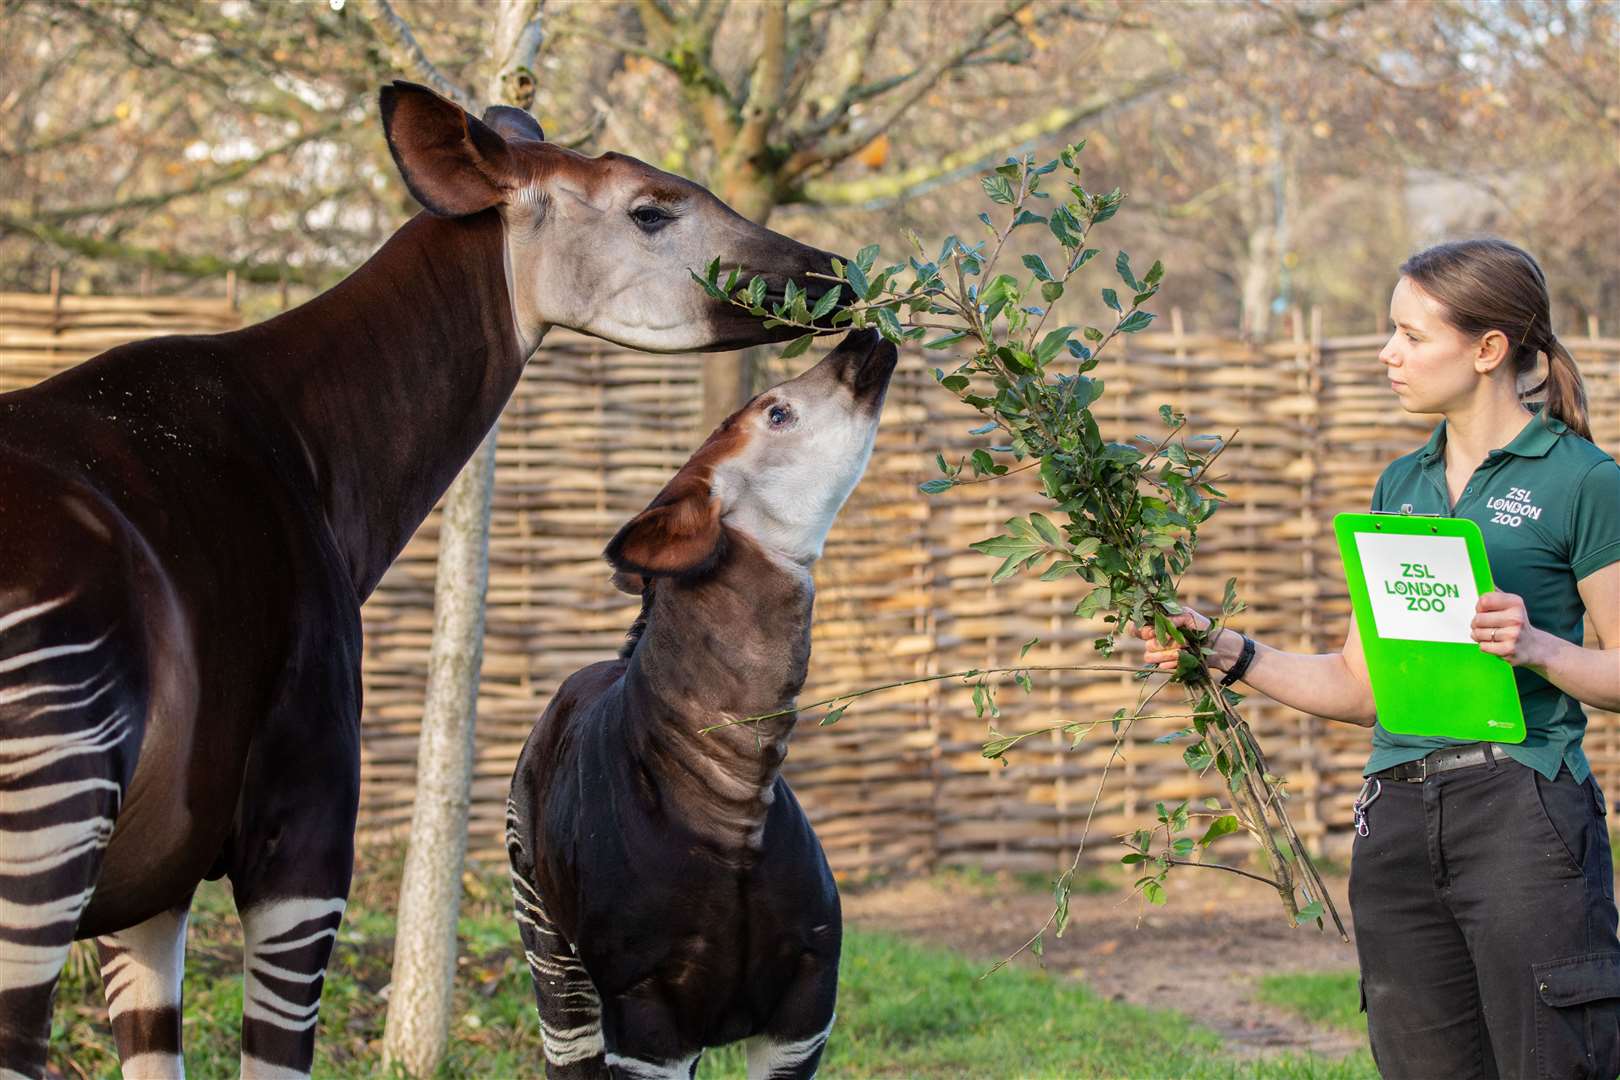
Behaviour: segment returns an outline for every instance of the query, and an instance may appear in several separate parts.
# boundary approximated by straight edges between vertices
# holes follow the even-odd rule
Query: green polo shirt
[[[1397,459],[1384,471],[1374,490],[1371,509],[1470,518],[1480,526],[1496,589],[1523,597],[1532,626],[1578,645],[1583,643],[1584,608],[1576,582],[1620,559],[1620,466],[1597,446],[1537,413],[1507,446],[1491,452],[1471,476],[1456,506],[1449,505],[1444,459],[1446,424],[1442,422],[1422,449]],[[1524,743],[1502,745],[1507,754],[1552,780],[1563,763],[1579,783],[1591,772],[1581,745],[1587,719],[1579,702],[1527,668],[1518,666],[1514,672],[1528,731]],[[1459,740],[1393,734],[1376,724],[1366,774],[1424,756],[1436,748],[1460,744]],[[1435,707],[1444,709],[1444,696],[1437,693]]]

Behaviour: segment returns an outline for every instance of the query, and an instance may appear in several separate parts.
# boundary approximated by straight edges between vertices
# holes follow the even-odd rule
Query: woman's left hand
[[[1500,657],[1515,666],[1534,666],[1541,662],[1545,634],[1531,625],[1522,596],[1493,590],[1479,597],[1471,627],[1472,636],[1484,652]]]

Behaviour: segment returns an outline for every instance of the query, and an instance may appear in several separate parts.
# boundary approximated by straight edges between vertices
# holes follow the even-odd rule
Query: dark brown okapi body
[[[841,935],[838,892],[815,832],[780,772],[809,660],[813,589],[810,569],[834,516],[865,467],[896,352],[870,332],[855,334],[810,372],[757,398],[718,429],[644,512],[625,526],[606,550],[621,583],[642,590],[643,608],[622,658],[589,666],[565,680],[533,731],[516,765],[508,811],[508,839],[518,920],[537,995],[549,1076],[682,1079],[694,1074],[703,1049],[747,1038],[751,1078],[813,1077],[833,1020]]]
[[[180,987],[187,905],[199,880],[229,876],[246,935],[243,1075],[287,1077],[309,1072],[322,978],[348,892],[358,794],[361,637],[360,605],[490,428],[547,328],[560,324],[651,349],[728,347],[783,338],[707,299],[686,274],[696,248],[772,277],[827,269],[828,256],[741,220],[701,188],[615,154],[592,159],[549,145],[526,114],[491,109],[487,126],[422,88],[397,83],[382,96],[390,145],[413,192],[428,206],[349,279],[298,309],[232,334],[159,338],[116,348],[37,386],[0,396],[0,1077],[43,1074],[53,984],[73,938],[100,937],[112,1021],[127,1075],[180,1074]],[[622,315],[628,306],[682,313],[678,328]],[[613,272],[611,305],[589,293]],[[568,251],[592,234],[597,243],[576,259]]]

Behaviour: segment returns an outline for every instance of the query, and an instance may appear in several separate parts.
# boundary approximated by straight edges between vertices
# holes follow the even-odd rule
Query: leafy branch
[[[744,308],[770,326],[804,330],[782,354],[795,357],[829,329],[873,327],[895,344],[920,343],[925,350],[957,349],[957,365],[931,369],[936,382],[984,420],[970,432],[997,439],[954,465],[937,456],[940,475],[921,484],[922,492],[938,497],[961,485],[1034,470],[1047,503],[1043,511],[1010,518],[1000,533],[970,545],[1000,562],[989,578],[993,585],[1025,573],[1086,586],[1072,613],[1079,618],[1099,617],[1106,631],[1092,642],[1103,658],[1112,655],[1126,626],[1152,626],[1160,639],[1184,645],[1179,666],[1168,681],[1184,688],[1191,711],[1171,715],[1190,722],[1159,741],[1190,739],[1183,762],[1201,776],[1212,769],[1223,779],[1228,804],[1201,839],[1181,835],[1191,819],[1186,806],[1160,810],[1158,825],[1130,835],[1124,861],[1145,871],[1136,888],[1151,903],[1165,902],[1165,880],[1174,866],[1204,865],[1257,878],[1276,888],[1292,926],[1330,914],[1343,937],[1343,927],[1286,811],[1286,783],[1269,771],[1258,743],[1237,709],[1242,695],[1219,685],[1209,666],[1215,633],[1244,608],[1228,580],[1218,619],[1203,633],[1174,626],[1179,581],[1192,565],[1199,529],[1226,499],[1210,473],[1231,440],[1186,435],[1186,416],[1165,404],[1158,411],[1166,433],[1122,442],[1105,440],[1091,411],[1106,389],[1094,373],[1102,355],[1119,337],[1147,329],[1155,316],[1144,307],[1159,292],[1165,269],[1158,261],[1139,274],[1124,250],[1112,260],[1117,281],[1094,294],[1111,316],[1093,325],[1047,326],[1054,307],[1075,289],[1076,278],[1102,251],[1090,244],[1095,229],[1115,216],[1126,200],[1118,189],[1092,193],[1082,183],[1081,144],[1065,147],[1055,161],[1009,158],[980,180],[993,211],[977,215],[985,235],[971,242],[950,234],[931,259],[913,234],[906,262],[882,264],[878,245],[862,248],[850,263],[834,262],[832,280],[844,288],[812,293],[792,281],[773,299],[763,278],[723,270],[717,259],[693,277],[710,295]],[[1189,859],[1223,835],[1239,830],[1251,836],[1268,866],[1265,876]],[[1140,718],[1145,701],[1134,716],[1121,709],[1109,721],[1061,723],[1040,730],[1073,736],[1072,748],[1101,723],[1110,723],[1117,741]],[[967,677],[977,715],[999,717],[992,684],[977,671],[940,677]],[[1007,737],[991,729],[984,756],[1002,760],[1036,731]],[[1061,928],[1072,872],[1059,879],[1053,923]],[[829,723],[866,690],[830,698]],[[1008,669],[1027,691],[1033,667]],[[1005,267],[1018,247],[1017,271]]]

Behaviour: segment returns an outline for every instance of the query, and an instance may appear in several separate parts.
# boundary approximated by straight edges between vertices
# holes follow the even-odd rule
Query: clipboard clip
[[[1444,516],[1438,513],[1424,513],[1414,512],[1410,503],[1404,503],[1399,511],[1370,511],[1373,516],[1409,517],[1432,518],[1438,518]]]

